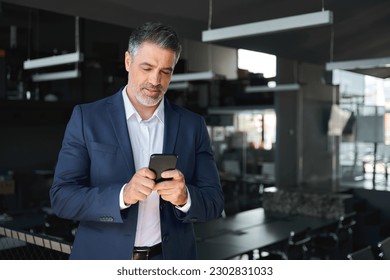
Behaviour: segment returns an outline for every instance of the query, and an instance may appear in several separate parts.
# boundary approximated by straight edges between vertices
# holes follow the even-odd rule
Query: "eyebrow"
[[[154,66],[152,64],[145,62],[139,64],[142,66],[146,66],[151,67],[153,68]],[[162,68],[162,70],[169,71],[171,71],[172,73],[173,69],[172,67],[164,67],[166,68]]]

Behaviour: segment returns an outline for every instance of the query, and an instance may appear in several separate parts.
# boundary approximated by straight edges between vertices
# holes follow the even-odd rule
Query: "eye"
[[[168,75],[172,74],[171,73],[170,71],[163,71],[163,74]]]
[[[162,70],[161,72],[166,75],[171,75],[172,71],[170,70]]]
[[[142,71],[146,71],[147,72],[152,70],[152,66],[146,63],[143,63],[139,65]]]

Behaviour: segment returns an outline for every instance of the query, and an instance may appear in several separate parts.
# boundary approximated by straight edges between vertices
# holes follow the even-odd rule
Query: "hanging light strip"
[[[341,70],[351,70],[362,69],[379,68],[383,68],[390,67],[390,57],[384,57],[380,58],[366,59],[356,60],[344,61],[332,62],[326,63],[326,70],[329,71],[338,69]]]
[[[301,88],[299,84],[286,84],[282,85],[276,85],[275,87],[263,86],[248,86],[244,88],[245,93],[251,93],[270,92],[290,91],[295,91],[300,89]]]
[[[49,57],[34,59],[24,61],[24,65],[23,65],[25,70],[30,69],[40,68],[53,66],[66,64],[82,62],[83,60],[83,54],[79,52],[76,52],[72,53],[60,55],[57,55]]]
[[[219,78],[223,78],[223,76],[217,74],[212,71],[207,71],[203,72],[186,73],[180,74],[174,74],[172,77],[171,82],[191,81],[200,80],[210,80]]]
[[[176,82],[170,83],[168,89],[171,90],[177,90],[188,89],[190,87],[190,83],[186,81],[187,82]]]
[[[315,27],[332,24],[333,22],[333,15],[332,11],[320,11],[306,14],[287,17],[239,25],[228,27],[220,28],[204,31],[202,33],[202,42],[213,42],[218,41],[265,34],[285,31],[289,31],[304,28]]]
[[[32,81],[36,82],[40,82],[54,80],[69,79],[73,78],[77,78],[81,76],[81,74],[80,70],[76,69],[74,70],[66,71],[37,74],[32,75]]]

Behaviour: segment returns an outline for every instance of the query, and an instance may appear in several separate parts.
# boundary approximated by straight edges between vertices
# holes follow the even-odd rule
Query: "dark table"
[[[257,208],[255,209],[249,210],[242,212],[236,214],[225,218],[220,218],[209,222],[203,223],[195,223],[195,233],[198,241],[222,235],[226,233],[238,231],[251,227],[269,222],[275,219],[270,215],[265,215],[263,208]]]
[[[336,220],[297,215],[289,216],[272,213],[264,213],[263,208],[259,208],[239,213],[233,216],[195,225],[195,231],[197,238],[198,259],[229,259],[251,251],[257,249],[262,248],[287,240],[292,230],[299,231],[309,227],[313,230],[317,230],[330,225],[334,224]]]

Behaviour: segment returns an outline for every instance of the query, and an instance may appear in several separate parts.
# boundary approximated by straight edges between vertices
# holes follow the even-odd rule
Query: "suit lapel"
[[[135,169],[132,149],[128,131],[125,113],[122,95],[122,89],[106,102],[109,102],[108,111],[113,128],[114,126],[115,135],[119,144],[121,150],[126,160],[128,169],[131,173],[135,173]]]
[[[119,144],[121,150],[126,160],[128,167],[131,172],[135,173],[135,169],[131,144],[128,132],[122,95],[122,89],[106,101],[110,104],[109,105],[107,110],[113,127],[114,127],[115,135]],[[164,98],[165,113],[165,125],[164,134],[163,153],[173,153],[175,149],[180,121],[180,114],[174,110],[167,99],[168,98]]]
[[[163,149],[163,153],[173,153],[175,149],[180,121],[180,114],[174,110],[167,99],[168,98],[164,98],[165,116],[165,123],[164,136]]]

